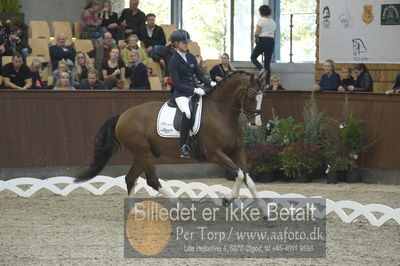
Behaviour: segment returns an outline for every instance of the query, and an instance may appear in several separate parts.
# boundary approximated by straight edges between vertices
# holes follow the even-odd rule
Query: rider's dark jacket
[[[194,88],[199,87],[196,83],[195,75],[198,80],[208,86],[210,86],[210,80],[204,75],[200,69],[194,56],[189,52],[186,53],[187,63],[178,52],[175,52],[169,60],[169,68],[170,74],[172,78],[174,89],[172,97],[175,98],[183,96],[187,97],[192,96],[194,92]]]

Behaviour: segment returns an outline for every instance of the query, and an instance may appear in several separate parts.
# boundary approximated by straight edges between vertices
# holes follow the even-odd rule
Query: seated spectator
[[[155,14],[151,13],[149,13],[146,17],[147,24],[141,28],[141,39],[144,43],[147,54],[151,57],[154,53],[157,53],[160,49],[165,48],[166,40],[165,34],[162,27],[159,26],[155,24],[155,18],[156,18]]]
[[[212,81],[218,82],[222,80],[225,76],[235,71],[236,71],[229,61],[229,56],[227,53],[223,53],[220,58],[220,61],[221,63],[213,67],[210,71],[210,76]]]
[[[81,81],[78,88],[80,90],[105,90],[107,89],[106,84],[102,81],[98,79],[98,73],[95,69],[91,68],[88,72],[87,79],[85,79],[81,80]]]
[[[71,71],[69,71],[67,62],[64,60],[62,60],[58,62],[58,66],[56,70],[53,73],[53,84],[51,85],[55,86],[58,80],[59,75],[61,72],[65,72],[68,73],[69,79],[69,83],[73,85],[74,83],[74,79]]]
[[[110,55],[110,59],[107,61],[103,62],[102,71],[102,73],[103,77],[108,89],[124,89],[125,87],[124,81],[125,73],[125,66],[124,62],[120,59],[120,53],[118,48],[116,47],[115,47],[111,49]]]
[[[51,61],[53,69],[57,67],[58,66],[58,62],[64,59],[68,64],[68,65],[71,69],[74,65],[75,55],[76,54],[75,49],[71,46],[67,46],[66,43],[67,38],[64,33],[59,33],[57,36],[57,44],[50,47],[50,53]]]
[[[102,22],[102,19],[95,13],[99,10],[99,6],[98,2],[90,1],[85,7],[80,20],[80,25],[81,39],[97,39],[101,37],[107,30],[105,27],[101,26]]]
[[[1,73],[2,65],[2,57],[5,56],[12,56],[13,54],[13,53],[11,49],[11,48],[6,45],[5,41],[1,42],[1,39],[0,42],[0,76],[2,72]]]
[[[353,68],[353,72],[354,72],[356,76],[356,80],[354,86],[352,85],[348,86],[348,90],[354,92],[372,92],[373,90],[373,81],[371,76],[365,64],[361,63],[362,64],[356,64]]]
[[[32,81],[31,74],[28,67],[23,63],[22,55],[18,53],[15,53],[12,58],[12,62],[7,64],[3,66],[2,72],[3,78],[3,85],[5,89],[10,89],[25,90],[32,86]]]
[[[275,75],[273,75],[270,79],[270,84],[266,85],[266,90],[276,91],[281,90],[286,90],[282,87],[281,82],[281,80],[279,76]]]
[[[154,53],[152,57],[153,61],[159,63],[163,71],[165,76],[170,76],[169,71],[168,63],[170,58],[171,58],[175,51],[176,51],[172,44],[169,44],[169,45],[155,53]]]
[[[69,78],[69,76],[67,72],[60,72],[58,77],[57,80],[56,86],[52,89],[55,90],[74,90],[76,89],[72,86],[71,85]]]
[[[337,91],[340,84],[340,77],[335,71],[335,66],[333,60],[326,60],[323,66],[324,68],[324,73],[319,83],[314,85],[314,90],[317,91]]]
[[[39,71],[41,69],[42,65],[41,61],[39,59],[35,58],[34,58],[29,68],[31,74],[32,80],[32,87],[31,85],[30,89],[45,89],[45,87],[41,79]]]
[[[139,40],[137,36],[133,34],[129,36],[126,41],[127,45],[126,47],[122,49],[121,53],[121,57],[126,66],[131,59],[131,51],[136,50],[140,53],[140,62],[146,65],[148,64],[148,57],[144,49],[138,46],[138,42]]]
[[[400,93],[400,72],[398,72],[395,79],[394,83],[393,88],[392,90],[389,90],[385,92],[386,94],[399,93]]]
[[[103,39],[101,40],[96,41],[94,49],[92,51],[88,52],[89,57],[94,58],[95,60],[94,65],[96,70],[97,70],[101,69],[103,62],[109,60],[109,55],[111,51],[111,49],[115,46],[115,42],[110,32],[105,32],[103,35]]]
[[[105,1],[103,5],[103,8],[99,15],[99,17],[102,21],[102,22],[101,26],[107,29],[107,31],[111,33],[113,37],[114,40],[119,40],[119,32],[118,17],[117,13],[116,13],[112,11],[110,2],[106,1]]]
[[[131,80],[131,84],[129,85],[129,89],[144,90],[149,90],[150,88],[150,83],[148,77],[147,70],[146,66],[142,63],[140,61],[140,54],[137,50],[133,50],[131,53],[131,59],[132,60],[128,61],[128,66],[126,70],[126,78],[128,78]]]
[[[31,50],[28,43],[29,34],[28,31],[28,27],[23,21],[18,18],[12,18],[11,21],[11,30],[9,36],[11,47],[14,53],[17,52],[21,54],[23,58],[24,63],[26,63],[26,59],[29,54]]]
[[[86,79],[88,74],[88,69],[93,68],[93,64],[92,62],[86,53],[82,52],[77,52],[75,62],[75,66],[72,72],[72,73],[74,80],[74,86],[77,88],[81,82],[81,80]]]
[[[197,54],[196,53],[195,57],[199,67],[203,74],[208,78],[209,78],[209,75],[207,70],[207,66],[201,55]]]
[[[118,24],[119,24],[126,29],[124,29],[125,37],[126,37],[132,34],[138,35],[140,39],[141,38],[140,33],[140,29],[145,25],[146,17],[144,13],[139,9],[138,10],[139,0],[130,0],[130,8],[127,8],[123,10],[119,19],[118,20]]]
[[[354,87],[355,81],[351,74],[352,74],[352,71],[350,67],[343,67],[342,70],[342,79],[338,88],[338,91],[348,91],[348,87],[351,85],[353,85]]]

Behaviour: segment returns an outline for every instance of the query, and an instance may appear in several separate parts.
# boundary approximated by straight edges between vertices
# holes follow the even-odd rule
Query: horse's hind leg
[[[125,178],[125,180],[127,187],[127,191],[130,198],[135,198],[135,188],[136,182],[139,176],[143,171],[143,167],[137,162],[135,162],[131,167],[128,173]]]

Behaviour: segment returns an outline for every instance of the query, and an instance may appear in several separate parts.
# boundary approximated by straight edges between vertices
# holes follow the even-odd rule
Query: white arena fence
[[[115,178],[100,175],[84,183],[74,183],[74,178],[62,176],[50,178],[43,180],[35,178],[18,178],[5,181],[0,180],[0,192],[8,190],[22,197],[31,197],[33,194],[42,189],[47,189],[58,195],[67,196],[73,191],[78,188],[83,188],[95,195],[102,195],[110,189],[116,186],[126,191],[125,176]],[[335,213],[343,222],[347,223],[356,222],[359,216],[364,216],[368,221],[372,225],[379,227],[392,219],[400,225],[400,208],[394,209],[385,205],[379,204],[371,204],[363,205],[355,201],[345,200],[335,202],[326,198],[326,214]],[[174,190],[174,196],[179,197],[186,195],[193,199],[213,198],[216,199],[231,192],[231,189],[221,185],[207,185],[203,183],[197,182],[186,183],[178,180],[172,180],[166,181],[160,180],[163,186],[167,186]],[[271,198],[279,200],[279,198],[306,198],[305,196],[298,194],[291,193],[282,195],[272,191],[260,191],[258,194],[260,198]],[[148,186],[145,179],[139,177],[135,191],[145,190],[150,197],[154,197],[158,196],[158,192]],[[240,191],[240,196],[247,198],[247,203],[253,200],[250,191],[243,187]],[[18,186],[29,185],[31,186],[25,190]],[[104,183],[97,188],[93,183]],[[346,214],[345,210],[351,211],[349,215]],[[321,198],[319,195],[310,198]],[[63,188],[58,187],[57,185],[63,185]],[[381,214],[376,216],[374,213]]]

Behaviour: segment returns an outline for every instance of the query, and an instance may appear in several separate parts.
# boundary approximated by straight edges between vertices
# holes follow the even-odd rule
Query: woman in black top
[[[352,85],[354,86],[355,85],[355,81],[353,77],[352,76],[352,71],[350,67],[343,67],[342,70],[342,78],[340,84],[338,88],[338,91],[348,91],[348,87]]]
[[[125,66],[124,62],[120,59],[120,53],[119,48],[115,47],[111,49],[110,54],[110,59],[106,61],[103,62],[102,67],[102,74],[105,81],[107,85],[108,89],[119,88],[119,89],[123,89],[125,88],[124,81],[123,77],[125,77]]]
[[[140,53],[136,50],[132,50],[131,53],[131,59],[132,60],[128,61],[128,66],[126,70],[126,78],[128,78],[131,80],[131,84],[129,85],[129,89],[142,90],[149,90],[150,88],[150,83],[148,77],[147,70],[146,66],[142,63],[140,61]]]
[[[13,53],[17,52],[21,53],[24,63],[26,63],[26,58],[29,54],[31,50],[28,43],[29,34],[28,31],[28,27],[23,21],[18,18],[15,18],[11,19],[11,31],[9,35],[12,50],[15,52]]]
[[[266,90],[276,91],[281,90],[286,90],[282,87],[281,82],[281,80],[279,76],[275,75],[273,75],[270,79],[270,84],[266,85]]]
[[[373,90],[373,81],[371,76],[365,64],[361,63],[362,64],[356,64],[353,68],[354,73],[355,73],[357,78],[356,79],[354,86],[352,85],[348,86],[348,90],[350,91],[363,92],[372,92]]]
[[[117,23],[118,19],[118,17],[117,13],[113,12],[112,13],[111,4],[107,1],[105,1],[103,5],[103,9],[99,14],[99,18],[103,20],[101,26],[106,28],[112,35],[114,40],[119,40],[118,35],[119,27]]]
[[[229,60],[229,56],[227,53],[223,53],[225,54],[222,54],[220,59],[221,63],[213,67],[210,71],[210,76],[212,81],[218,82],[222,80],[226,75],[235,71],[235,68],[230,64]]]

